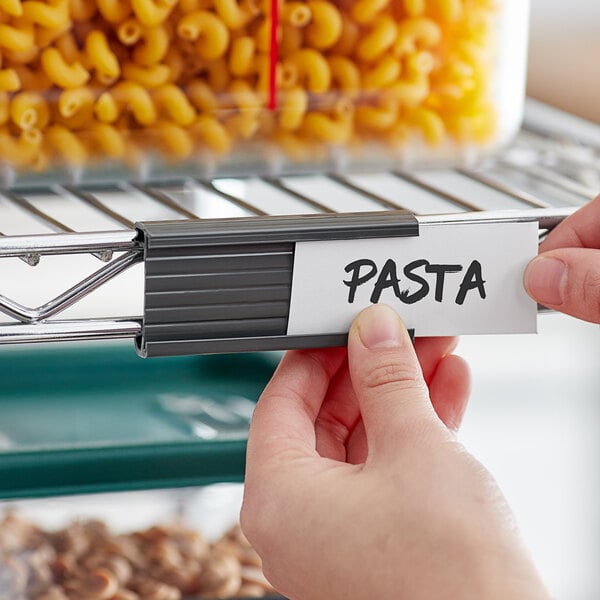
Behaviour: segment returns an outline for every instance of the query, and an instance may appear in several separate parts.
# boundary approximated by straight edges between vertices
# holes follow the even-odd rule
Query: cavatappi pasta
[[[503,9],[500,0],[0,0],[0,162],[5,166],[34,171],[61,164],[78,167],[109,160],[134,162],[150,156],[179,161],[197,157],[225,158],[253,147],[281,149],[294,162],[320,157],[330,146],[358,153],[376,143],[393,150],[415,140],[434,148],[450,140],[459,144],[486,144],[498,131],[492,83],[498,13]]]

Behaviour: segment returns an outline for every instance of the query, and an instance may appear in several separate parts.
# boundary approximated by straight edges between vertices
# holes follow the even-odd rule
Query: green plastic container
[[[168,358],[152,361],[141,360],[132,352],[130,344],[113,344],[108,345],[47,347],[39,346],[8,347],[0,352],[0,497],[5,499],[141,489],[193,486],[219,482],[243,481],[248,424],[253,406],[270,377],[279,358],[278,354],[248,354]]]

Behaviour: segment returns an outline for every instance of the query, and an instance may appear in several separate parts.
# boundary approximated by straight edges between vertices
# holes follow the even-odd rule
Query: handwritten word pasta
[[[31,172],[59,165],[86,167],[105,160],[135,163],[155,156],[163,161],[222,160],[238,154],[274,148],[284,151],[291,160],[317,160],[330,148],[344,148],[357,153],[375,143],[396,149],[415,141],[435,148],[449,140],[459,144],[485,144],[496,136],[497,118],[491,88],[500,0],[280,0],[273,16],[271,0],[0,0],[0,164]]]

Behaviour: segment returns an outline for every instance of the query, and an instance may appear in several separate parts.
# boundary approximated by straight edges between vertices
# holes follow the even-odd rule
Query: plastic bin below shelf
[[[253,408],[277,361],[278,355],[260,354],[211,357],[168,358],[155,361],[139,360],[128,345],[112,344],[83,347],[64,346],[60,349],[39,347],[10,348],[0,352],[0,498],[34,497],[80,493],[188,486],[230,481],[241,481],[243,477],[247,431]]]
[[[115,600],[149,600],[153,598],[168,600],[267,598],[279,599],[263,575],[261,560],[242,534],[237,523],[242,493],[242,485],[225,484],[182,490],[164,490],[64,497],[0,503],[0,597],[24,600],[89,600],[93,597]]]

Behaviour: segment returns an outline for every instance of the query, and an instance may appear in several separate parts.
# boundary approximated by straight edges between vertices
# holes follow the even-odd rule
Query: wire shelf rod
[[[21,209],[32,216],[55,232],[64,233],[75,233],[75,230],[38,208],[23,196],[8,190],[1,190],[0,194]],[[103,262],[108,262],[112,259],[113,255],[112,250],[102,250],[104,251],[91,253],[94,256]],[[36,263],[31,266],[36,266],[39,262],[39,258]]]
[[[481,212],[480,208],[458,196],[457,196],[424,181],[418,177],[405,172],[393,171],[392,173],[395,177],[408,182],[434,195],[450,202],[456,206],[465,210],[475,212]]]
[[[587,146],[600,151],[600,125],[555,108],[533,99],[528,98],[525,105],[523,128],[526,131],[530,131],[547,138],[556,140],[567,139],[574,143]]]
[[[476,171],[464,169],[459,169],[456,171],[466,177],[513,198],[518,200],[523,203],[534,208],[551,208],[550,204],[539,199],[532,194],[526,192],[521,190],[517,187],[488,175],[484,175],[483,173]]]
[[[17,257],[29,254],[55,255],[68,254],[83,254],[111,250],[116,252],[121,251],[135,250],[142,253],[136,242],[137,230],[120,230],[118,231],[73,233],[63,234],[49,234],[10,236],[0,237],[0,257]]]
[[[588,146],[584,146],[568,139],[562,139],[546,138],[534,132],[528,131],[521,131],[514,147],[516,151],[523,150],[534,151],[541,160],[541,163],[547,166],[555,166],[561,169],[571,169],[575,171],[583,169],[597,169],[600,156],[600,151]]]
[[[416,217],[420,224],[480,223],[533,222],[537,222],[540,230],[551,230],[564,219],[572,214],[577,208],[573,206],[569,206],[571,207],[530,209],[496,210],[473,212],[467,212],[431,215],[420,215]]]
[[[161,190],[143,184],[135,183],[126,183],[121,186],[124,191],[134,190],[158,203],[163,206],[176,212],[187,219],[194,220],[200,219],[200,217],[177,202]]]
[[[128,219],[122,215],[114,211],[107,206],[93,194],[90,192],[71,185],[62,185],[57,188],[63,190],[72,196],[91,206],[111,219],[129,229],[134,229],[134,222]]]
[[[191,179],[192,183],[197,186],[199,186],[210,192],[215,194],[246,211],[258,216],[266,216],[270,214],[253,205],[247,201],[232,194],[219,189],[212,181],[205,181],[201,179]]]
[[[537,179],[551,184],[577,196],[587,201],[592,199],[598,192],[589,187],[548,168],[532,164],[524,165],[519,165],[510,160],[503,159],[499,159],[498,163],[508,169],[527,174]]]
[[[19,254],[11,255],[18,258],[24,262],[29,266],[33,267],[38,265],[40,261],[40,253],[34,253],[28,252],[24,254]],[[10,237],[0,231],[0,245],[2,238],[6,238],[10,239]]]
[[[27,213],[33,216],[37,220],[48,227],[55,232],[70,233],[74,232],[74,230],[57,219],[48,214],[32,204],[29,200],[18,194],[9,190],[1,190],[0,194],[5,198]]]
[[[51,317],[63,311],[102,285],[138,262],[142,260],[140,252],[132,251],[112,261],[91,275],[67,290],[52,300],[41,306],[33,309],[28,308],[0,294],[0,311],[24,323],[34,323]]]
[[[284,183],[280,179],[271,177],[261,177],[262,181],[281,192],[298,200],[303,203],[308,205],[320,212],[327,214],[334,214],[336,211],[318,201],[295,190]]]
[[[328,174],[327,177],[346,188],[378,203],[384,208],[391,210],[407,210],[406,208],[382,196],[364,188],[352,182],[345,177],[335,174]]]
[[[0,344],[33,343],[75,341],[92,341],[112,339],[134,338],[142,334],[142,322],[140,318],[130,318],[104,319],[92,319],[47,321],[33,324],[16,323],[0,324]]]

